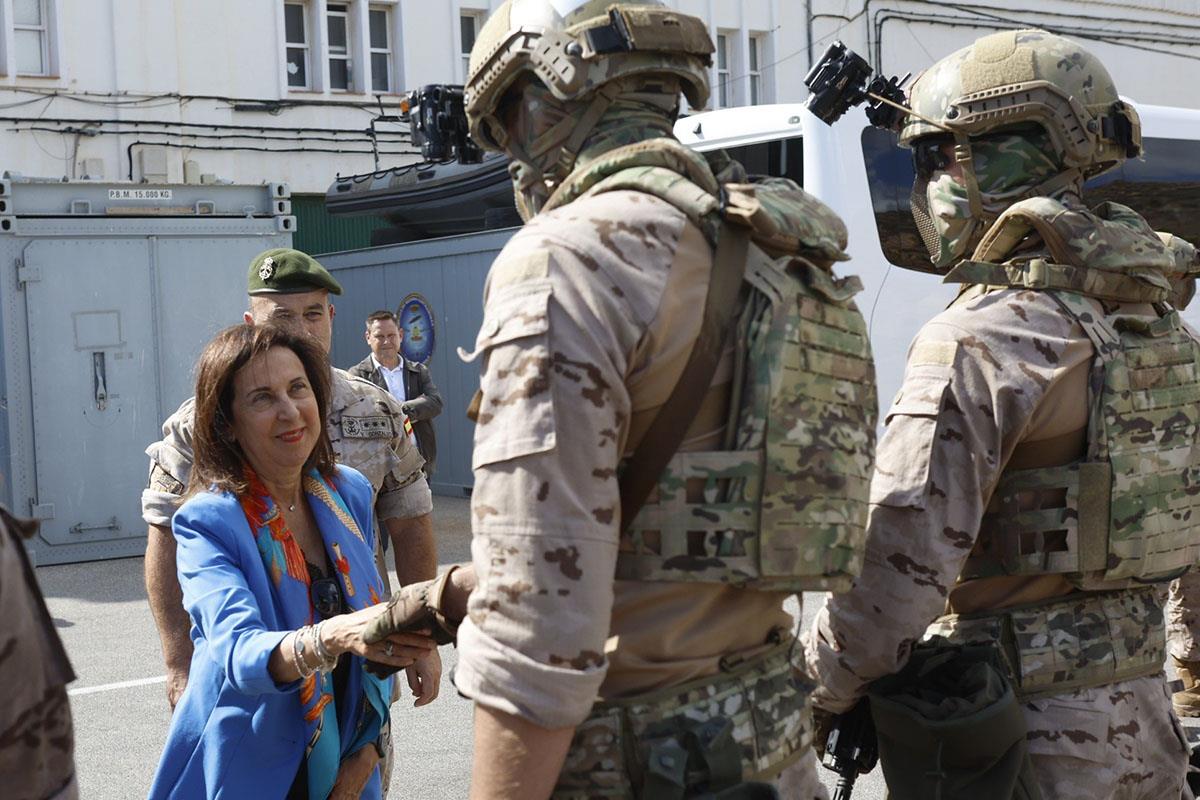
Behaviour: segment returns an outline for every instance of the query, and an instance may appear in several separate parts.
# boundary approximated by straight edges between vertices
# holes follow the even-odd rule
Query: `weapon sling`
[[[625,533],[646,501],[668,463],[675,454],[700,407],[714,375],[739,304],[730,300],[736,297],[744,276],[750,237],[749,230],[725,223],[720,229],[699,333],[679,379],[626,464],[619,480],[621,503],[621,533]]]

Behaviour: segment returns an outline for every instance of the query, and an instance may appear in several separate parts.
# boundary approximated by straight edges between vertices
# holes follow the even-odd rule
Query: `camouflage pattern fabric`
[[[4,797],[13,800],[75,800],[78,796],[74,758],[74,734],[67,685],[76,679],[39,589],[23,540],[36,533],[37,522],[17,519],[0,506],[0,617],[5,621],[0,636],[0,680],[6,688],[5,701],[0,707],[0,774]]]
[[[944,172],[926,184],[924,191],[932,228],[918,228],[924,234],[934,267],[946,268],[965,255],[977,239],[982,224],[997,217],[1014,202],[1035,191],[1064,170],[1055,156],[1047,133],[1035,129],[1021,134],[994,134],[971,141],[972,166],[985,216],[978,220],[972,214],[967,187]],[[919,185],[913,191],[922,191]]]
[[[1092,177],[1116,166],[1127,157],[1124,144],[1112,137],[1113,126],[1100,124],[1100,118],[1115,111],[1127,119],[1137,155],[1141,150],[1140,124],[1135,111],[1122,103],[1109,72],[1097,58],[1076,42],[1046,31],[1031,29],[993,33],[942,59],[920,75],[909,90],[909,103],[915,114],[905,118],[899,138],[902,146],[927,136],[976,137],[1003,128],[1030,122],[1043,128],[1050,140],[1051,148],[1064,170],[1078,170],[1083,177]]]
[[[1192,795],[1183,794],[1189,749],[1183,729],[1172,712],[1168,691],[1162,673],[1028,701],[1023,706],[1028,731],[1027,737],[1034,774],[1045,800],[1159,800]]]
[[[429,513],[432,508],[431,494],[421,469],[423,462],[416,448],[404,431],[405,416],[391,395],[366,381],[334,367],[331,372],[331,398],[327,427],[337,461],[363,472],[375,489],[375,523],[394,518],[406,519]],[[164,439],[151,445],[145,450],[151,461],[149,484],[142,497],[143,517],[148,524],[169,527],[175,511],[181,504],[193,463],[192,434],[194,399],[190,398],[163,424]],[[382,537],[376,535],[376,561],[386,585],[389,579],[383,556]]]
[[[1167,648],[1170,655],[1182,661],[1200,662],[1200,570],[1194,569],[1170,584],[1168,601],[1165,608],[1167,632]]]
[[[1161,673],[1165,657],[1165,632],[1162,607],[1153,586],[1122,592],[1086,593],[1025,608],[1020,607],[985,616],[945,616],[931,624],[925,636],[939,635],[958,643],[999,642],[1015,692],[1021,701],[1060,694],[1066,691]]]
[[[747,226],[776,253],[791,243],[793,252],[771,260],[758,245],[752,251],[746,277],[751,289],[737,326],[748,351],[743,373],[735,376],[740,404],[730,412],[735,438],[721,450],[676,453],[660,480],[656,496],[646,503],[625,534],[617,567],[617,577],[637,580],[726,582],[749,587],[823,591],[844,589],[859,569],[865,526],[867,484],[872,461],[876,407],[873,366],[864,321],[851,299],[861,286],[856,278],[835,279],[828,262],[844,257],[845,227],[829,209],[787,180],[768,183],[727,185],[729,218]],[[677,207],[714,241],[718,233],[716,182],[704,159],[670,139],[653,138],[607,152],[563,182],[547,204],[549,210],[576,199],[629,188],[656,196]]]
[[[1087,428],[1087,404],[1060,405],[1064,379],[1094,358],[1094,345],[1080,322],[1122,313],[1147,326],[1156,324],[1160,313],[1145,305],[1081,299],[1092,311],[1069,311],[1052,291],[976,286],[922,329],[911,347],[904,382],[888,416],[888,427],[878,447],[863,572],[852,590],[829,600],[804,638],[818,706],[835,712],[849,707],[873,678],[896,672],[930,620],[939,617],[956,594],[999,582],[1017,582],[1041,598],[1001,613],[978,612],[974,625],[992,626],[989,635],[1004,643],[1003,625],[1013,627],[1012,658],[1045,695],[1026,704],[1034,766],[1047,796],[1122,796],[1126,798],[1163,798],[1179,791],[1186,762],[1160,674],[1122,681],[1121,659],[1127,657],[1150,673],[1162,622],[1151,595],[1102,593],[1089,600],[1062,597],[1071,587],[1011,577],[961,579],[968,560],[983,547],[981,525],[1008,462],[1018,447],[1044,438],[1049,428],[1071,431]],[[1085,270],[1095,261],[1116,273],[1124,230],[1112,228],[1113,246],[1104,246],[1106,230],[1092,217],[1073,216],[1060,204],[1056,209],[1084,240],[1079,251],[1068,253],[1073,237],[1056,236],[1054,225],[1034,225],[1030,214],[1021,237],[996,227],[983,237],[982,252],[1006,268],[1022,264],[1008,250],[1022,242],[1022,258],[1063,261]],[[1143,246],[1122,249],[1130,273],[1140,269],[1154,249],[1147,240]],[[1133,735],[1109,726],[1109,717],[1130,722]],[[1071,688],[1069,680],[1083,680],[1092,686]]]
[[[788,625],[783,592],[747,592],[721,584],[613,581],[620,543],[617,467],[638,442],[640,420],[651,418],[677,380],[700,325],[695,304],[703,299],[714,252],[701,230],[674,206],[648,193],[617,189],[580,198],[539,214],[510,240],[488,274],[483,322],[470,359],[482,360],[481,395],[475,435],[472,556],[479,583],[460,631],[456,687],[481,705],[517,715],[544,727],[574,727],[586,720],[596,699],[622,700],[718,674],[726,661],[760,654],[777,627]],[[709,447],[722,440],[727,412],[722,409],[685,441],[684,450]],[[710,390],[716,408],[728,404],[734,353],[731,349]],[[816,780],[811,756],[806,753],[800,784]]]
[[[552,797],[558,800],[580,800],[603,797],[622,798],[641,796],[631,777],[647,775],[653,753],[665,743],[676,743],[685,750],[696,745],[699,726],[714,720],[729,720],[734,748],[740,757],[740,777],[744,780],[770,780],[811,747],[811,718],[807,698],[810,687],[799,679],[788,658],[791,641],[745,664],[708,679],[623,702],[599,704],[578,728]],[[705,788],[709,770],[689,759],[687,769],[689,794]]]
[[[1080,588],[1109,588],[1168,577],[1200,561],[1200,498],[1193,489],[1200,481],[1200,343],[1172,309],[1134,316],[1121,309],[1099,309],[1080,292],[1052,291],[1065,312],[1076,319],[1094,347],[1087,453],[1080,462],[1064,466],[1005,472],[982,523],[980,541],[964,569],[963,578],[997,575],[1064,573]],[[976,253],[989,256],[1018,235],[1002,231],[1019,219],[1018,231],[1039,230],[1045,240],[1055,242],[1053,257],[1073,265],[1080,289],[1110,300],[1146,300],[1142,287],[1156,289],[1156,299],[1165,299],[1168,286],[1160,271],[1173,263],[1159,236],[1131,210],[1110,204],[1096,213],[1073,211],[1052,200],[1043,198],[1014,205]],[[987,282],[1000,284],[1004,277],[993,269]],[[1056,274],[1048,264],[1040,270],[1047,280]],[[972,268],[981,272],[987,265],[978,262]]]

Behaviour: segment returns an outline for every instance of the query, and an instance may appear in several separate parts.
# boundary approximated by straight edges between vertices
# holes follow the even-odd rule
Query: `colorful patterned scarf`
[[[353,668],[360,670],[363,700],[354,735],[345,743],[339,727],[339,716],[344,721],[350,718],[336,707],[332,674],[315,673],[303,681],[299,693],[306,730],[307,783],[309,800],[325,800],[333,787],[343,755],[353,753],[377,739],[386,716],[391,694],[390,679],[381,679],[364,670],[365,661],[356,658]],[[277,607],[282,610],[282,623],[292,630],[317,621],[310,593],[310,578],[304,556],[271,496],[256,474],[247,466],[248,493],[238,497],[272,582]],[[336,488],[314,469],[303,476],[303,488],[342,590],[345,603],[353,612],[379,602],[382,585],[370,547]],[[345,697],[347,703],[359,702],[356,698]]]

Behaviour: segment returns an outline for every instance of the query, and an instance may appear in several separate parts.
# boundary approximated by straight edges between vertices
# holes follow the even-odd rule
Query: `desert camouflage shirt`
[[[648,194],[619,190],[586,197],[537,216],[508,243],[488,274],[483,322],[472,357],[482,359],[481,393],[473,454],[472,553],[479,584],[469,601],[469,618],[460,629],[456,687],[479,703],[551,728],[578,725],[598,698],[625,697],[717,673],[722,655],[752,655],[765,648],[772,631],[792,624],[782,605],[787,595],[730,588],[719,584],[615,581],[620,511],[617,469],[666,399],[682,371],[699,328],[713,254],[703,234],[678,209]],[[707,411],[703,408],[682,447],[701,448],[720,442],[728,391]],[[732,354],[729,350],[713,381],[713,396],[731,383]]]
[[[76,678],[42,597],[22,540],[33,534],[37,523],[15,519],[0,507],[0,620],[0,681],[5,687],[4,702],[0,705],[0,794],[12,800],[73,800],[78,796],[74,759],[74,733],[66,686]]]
[[[898,671],[930,623],[945,612],[981,612],[1071,593],[1073,589],[1061,575],[1006,577],[959,583],[958,576],[977,539],[981,520],[1001,473],[1019,449],[1028,453],[1040,443],[1060,454],[1051,463],[1067,464],[1084,454],[1087,419],[1087,371],[1094,348],[1077,322],[1047,293],[1020,289],[1001,289],[985,292],[974,286],[973,297],[953,305],[924,326],[910,348],[903,384],[888,414],[886,431],[879,443],[872,485],[867,550],[862,574],[848,593],[831,597],[804,637],[807,663],[818,686],[813,696],[816,705],[835,712],[847,709],[874,679]],[[1149,306],[1122,306],[1123,313],[1153,313]]]
[[[331,377],[331,405],[327,421],[327,429],[338,461],[363,473],[375,488],[375,520],[406,519],[429,513],[432,507],[430,491],[421,471],[422,459],[404,431],[404,414],[392,396],[368,382],[334,367]],[[143,519],[149,524],[169,528],[174,513],[181,504],[193,463],[192,434],[194,399],[190,398],[163,425],[163,439],[149,446],[146,451],[151,460],[149,482],[142,496]]]

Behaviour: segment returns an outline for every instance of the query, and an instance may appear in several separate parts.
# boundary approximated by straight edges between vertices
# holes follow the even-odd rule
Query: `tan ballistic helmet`
[[[936,63],[919,77],[908,94],[913,113],[904,121],[899,142],[905,146],[924,136],[949,133],[971,137],[1023,123],[1035,123],[1046,129],[1066,169],[1077,168],[1085,179],[1097,175],[1142,152],[1140,120],[1135,109],[1121,101],[1109,73],[1096,57],[1071,40],[1040,30],[1016,30],[988,35]]]
[[[703,20],[669,9],[662,2],[615,3],[610,0],[508,0],[487,19],[471,53],[465,89],[465,108],[473,139],[486,149],[504,150],[508,134],[496,111],[508,88],[524,74],[538,78],[558,99],[568,102],[586,98],[612,82],[641,75],[667,74],[679,77],[685,97],[693,107],[703,107],[709,98],[708,69],[715,49]]]

